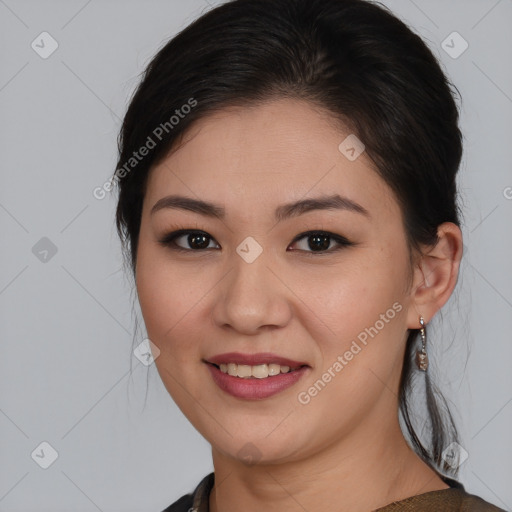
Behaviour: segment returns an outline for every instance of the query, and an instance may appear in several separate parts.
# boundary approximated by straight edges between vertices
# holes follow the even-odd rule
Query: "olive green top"
[[[447,512],[507,512],[491,504],[477,496],[467,493],[462,484],[452,479],[439,475],[451,488],[427,492],[397,501],[375,510],[374,512],[416,512],[420,511]],[[209,496],[214,484],[214,473],[212,472],[203,479],[192,493],[183,496],[162,512],[209,512]]]

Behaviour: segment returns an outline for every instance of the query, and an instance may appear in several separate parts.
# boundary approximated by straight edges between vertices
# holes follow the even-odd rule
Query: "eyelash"
[[[297,250],[309,256],[324,255],[339,251],[340,250],[347,247],[354,246],[355,244],[344,237],[330,232],[318,230],[312,230],[297,235],[291,244],[294,244],[302,239],[318,235],[328,237],[334,241],[339,245],[330,249],[318,251]],[[197,235],[205,235],[211,242],[216,240],[206,232],[198,230],[191,230],[181,229],[179,230],[168,233],[158,240],[159,244],[174,251],[189,253],[194,252],[199,253],[212,249],[186,249],[175,244],[176,239],[186,235],[196,234]]]

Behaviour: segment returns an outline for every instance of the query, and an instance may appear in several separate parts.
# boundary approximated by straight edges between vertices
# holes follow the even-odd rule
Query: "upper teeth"
[[[220,370],[224,373],[228,373],[229,375],[244,378],[249,378],[253,377],[258,378],[264,378],[271,376],[279,375],[281,373],[286,373],[290,371],[290,366],[282,366],[278,364],[264,364],[251,366],[249,365],[241,365],[233,363],[229,363],[227,364],[220,364]]]

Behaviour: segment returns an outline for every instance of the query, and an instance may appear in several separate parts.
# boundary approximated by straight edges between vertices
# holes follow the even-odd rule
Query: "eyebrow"
[[[323,196],[315,198],[309,198],[286,204],[279,206],[275,211],[275,218],[279,222],[289,218],[298,216],[314,210],[343,210],[358,213],[370,217],[369,211],[359,204],[348,198],[336,194],[328,196]],[[162,209],[178,209],[190,211],[209,217],[221,219],[225,219],[225,210],[222,206],[209,202],[179,195],[171,195],[162,198],[155,203],[150,212],[151,215]]]

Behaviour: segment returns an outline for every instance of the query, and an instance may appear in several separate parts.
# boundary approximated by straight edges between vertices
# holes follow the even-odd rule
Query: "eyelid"
[[[301,239],[316,235],[326,236],[339,245],[332,248],[322,251],[316,251],[294,250],[304,254],[308,256],[319,256],[332,254],[344,248],[356,245],[355,243],[349,240],[345,237],[341,235],[328,231],[321,229],[314,230],[309,230],[297,235],[290,245],[292,245]]]
[[[353,243],[343,236],[326,230],[320,229],[311,229],[313,230],[308,230],[301,233],[296,236],[292,242],[293,243],[305,237],[310,236],[319,235],[328,236],[333,239],[338,240],[344,243],[351,244]]]
[[[204,252],[212,249],[200,249],[202,250],[187,249],[179,246],[175,244],[175,240],[183,236],[191,234],[199,234],[207,236],[211,241],[213,241],[219,245],[216,241],[214,237],[210,235],[205,231],[198,229],[177,229],[177,230],[169,232],[163,235],[157,242],[167,248],[177,251],[192,253],[192,252],[199,253]]]

